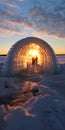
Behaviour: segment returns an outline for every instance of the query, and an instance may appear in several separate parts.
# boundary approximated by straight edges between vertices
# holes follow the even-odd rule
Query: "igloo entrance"
[[[45,68],[45,61],[43,61],[47,58],[45,58],[45,54],[42,48],[38,45],[34,43],[29,43],[28,45],[24,45],[20,50],[18,55],[15,55],[14,61],[17,62],[15,64],[18,71],[30,73],[32,74],[33,73],[39,73],[43,72],[43,71]],[[43,57],[44,55],[44,59]]]
[[[24,75],[22,74],[30,74],[30,73],[32,74],[37,73],[50,72],[54,73],[55,72],[58,70],[58,64],[56,58],[56,57],[53,50],[50,46],[49,44],[44,41],[38,38],[34,37],[29,37],[25,38],[21,40],[14,44],[8,53],[6,62],[5,63],[3,67],[3,73],[6,75],[10,76],[18,74]]]

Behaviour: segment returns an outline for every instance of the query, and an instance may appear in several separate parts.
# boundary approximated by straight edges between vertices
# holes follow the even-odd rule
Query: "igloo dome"
[[[28,37],[26,38],[25,38],[15,43],[10,49],[7,56],[6,61],[3,67],[3,73],[7,76],[11,76],[19,74],[21,75],[28,74],[38,74],[47,72],[51,72],[53,73],[57,71],[58,69],[58,65],[56,57],[53,50],[50,46],[49,44],[42,40],[38,38],[34,37]]]

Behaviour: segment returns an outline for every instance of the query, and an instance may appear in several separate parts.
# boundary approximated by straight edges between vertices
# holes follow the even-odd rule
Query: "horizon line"
[[[57,55],[65,55],[64,53],[54,53]],[[0,56],[5,56],[9,53],[5,54],[0,54]]]

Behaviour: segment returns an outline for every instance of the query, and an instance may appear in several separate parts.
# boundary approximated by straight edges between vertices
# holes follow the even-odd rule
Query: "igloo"
[[[35,37],[29,37],[25,38],[15,43],[11,48],[8,53],[7,58],[6,56],[6,61],[3,67],[3,74],[5,74],[7,76],[21,75],[37,74],[48,72],[52,73],[57,72],[58,68],[58,63],[54,52],[50,45],[46,42],[45,41]]]

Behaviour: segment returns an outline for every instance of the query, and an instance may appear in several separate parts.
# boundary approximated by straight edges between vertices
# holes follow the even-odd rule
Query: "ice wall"
[[[58,71],[59,64],[58,63],[54,52],[50,45],[44,41],[38,38],[34,37],[28,37],[26,38],[25,38],[15,43],[11,48],[8,53],[5,64],[4,64],[2,72],[7,76],[12,76],[17,74],[21,74],[25,73],[26,74],[32,72],[38,73],[43,72],[41,73],[50,72],[54,73]],[[39,54],[38,59],[39,59],[38,61],[38,65],[32,66],[31,61],[31,56],[29,54],[30,49],[32,49],[32,48],[37,50]]]

